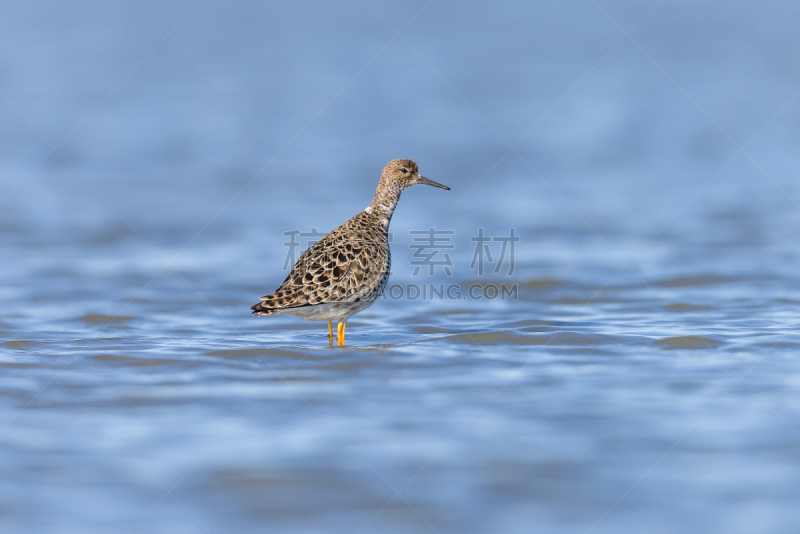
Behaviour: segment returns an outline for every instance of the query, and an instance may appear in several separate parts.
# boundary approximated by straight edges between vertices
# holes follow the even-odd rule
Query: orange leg
[[[329,345],[332,344],[333,340],[333,336],[332,321],[330,321],[328,322],[329,332]]]
[[[340,346],[344,345],[345,335],[345,324],[341,318],[338,322],[337,337],[337,342],[339,346]]]

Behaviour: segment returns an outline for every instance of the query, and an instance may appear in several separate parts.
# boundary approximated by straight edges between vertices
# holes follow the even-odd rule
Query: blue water
[[[799,5],[783,2],[350,2],[137,2],[7,3],[0,6],[0,450],[0,528],[5,532],[327,532],[593,532],[795,532],[800,518],[800,333],[800,196],[798,140],[800,73]],[[419,186],[405,192],[392,222],[393,278],[398,291],[349,321],[345,347],[328,347],[326,325],[290,317],[252,317],[247,308],[283,281],[287,231],[327,232],[368,205],[384,163],[399,156],[415,158],[423,174],[452,188],[451,192]],[[451,231],[450,269],[423,267],[416,277],[412,230]],[[493,261],[482,275],[470,266],[481,227],[488,237],[519,236],[514,260],[495,273],[501,242],[490,242]],[[471,298],[465,291],[472,284],[504,284],[517,290],[504,298]],[[409,299],[408,286],[460,287],[461,294]]]

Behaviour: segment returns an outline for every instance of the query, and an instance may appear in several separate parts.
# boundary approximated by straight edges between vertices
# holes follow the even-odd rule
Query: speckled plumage
[[[416,162],[406,159],[398,159],[388,163],[384,169],[373,201],[367,208],[328,234],[303,253],[282,284],[274,293],[261,297],[261,302],[252,306],[253,313],[258,315],[291,314],[314,320],[330,321],[338,318],[341,326],[348,318],[371,305],[380,297],[388,281],[391,259],[388,237],[388,229],[393,212],[403,190],[413,185],[424,184],[450,189],[420,175]]]

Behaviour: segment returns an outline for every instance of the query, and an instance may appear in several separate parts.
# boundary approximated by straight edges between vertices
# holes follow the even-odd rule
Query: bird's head
[[[427,178],[423,176],[419,173],[418,166],[415,161],[408,159],[396,159],[389,162],[383,170],[381,177],[381,183],[390,188],[395,189],[403,190],[414,185],[421,184],[428,185],[444,189],[449,191],[450,188]]]

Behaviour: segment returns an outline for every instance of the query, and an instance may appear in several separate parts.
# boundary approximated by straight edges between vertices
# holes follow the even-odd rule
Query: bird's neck
[[[394,211],[400,197],[402,190],[398,187],[386,187],[381,184],[378,189],[372,201],[365,211],[378,217],[387,229],[390,222]]]

